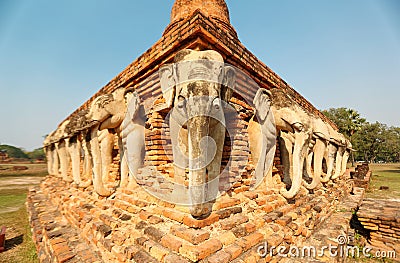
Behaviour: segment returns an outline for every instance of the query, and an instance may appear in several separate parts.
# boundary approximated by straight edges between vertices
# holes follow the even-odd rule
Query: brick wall
[[[368,199],[364,199],[357,213],[358,219],[366,230],[369,232],[369,238],[368,243],[376,249],[383,251],[395,251],[400,260],[400,213],[399,209],[400,205],[400,200],[386,200]]]

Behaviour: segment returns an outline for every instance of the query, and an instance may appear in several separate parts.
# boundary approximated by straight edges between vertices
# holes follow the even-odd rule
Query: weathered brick
[[[140,237],[135,240],[136,244],[141,245],[139,246],[144,246],[144,243],[149,239],[146,237]]]
[[[157,245],[153,246],[152,246],[150,250],[150,255],[155,258],[159,261],[162,262],[165,256],[169,254],[168,250],[167,250],[161,246]]]
[[[277,234],[274,234],[266,238],[267,240],[268,245],[271,246],[278,247],[283,241],[283,237]]]
[[[174,254],[171,254],[167,255],[164,259],[164,263],[189,263],[189,261],[180,256]]]
[[[258,196],[258,194],[253,192],[246,192],[244,193],[243,193],[245,197],[249,198],[250,199],[256,199]]]
[[[145,220],[146,220],[153,215],[149,212],[143,210],[141,211],[140,211],[139,215],[140,219]]]
[[[236,226],[244,223],[248,222],[249,218],[246,216],[240,214],[236,214],[238,215],[235,215],[230,218],[224,220],[220,222],[221,228],[225,230],[227,230],[231,229]]]
[[[144,251],[140,250],[135,254],[133,256],[133,260],[138,263],[158,263],[156,259],[152,257]]]
[[[207,262],[210,263],[228,263],[230,261],[231,255],[228,253],[224,251],[218,251],[218,252],[211,256],[207,258]]]
[[[134,246],[129,246],[125,248],[124,253],[127,259],[131,260],[135,254],[139,252],[139,249]]]
[[[218,214],[220,219],[224,219],[229,217],[233,214],[243,213],[242,212],[242,208],[240,207],[231,207],[233,208],[229,208],[222,210],[217,211],[216,214]]]
[[[200,245],[195,245],[183,244],[179,251],[182,255],[188,258],[193,261],[196,261],[201,260],[209,256],[222,248],[222,244],[219,240],[215,239],[211,239],[211,240],[206,241]]]
[[[229,245],[235,242],[236,238],[234,234],[230,231],[226,231],[228,232],[225,232],[218,236],[218,239],[222,242],[224,246]]]
[[[210,237],[210,233],[208,231],[199,229],[200,230],[193,229],[189,229],[182,227],[174,227],[170,230],[172,234],[177,236],[188,241],[193,244],[197,245],[206,240]]]
[[[182,245],[182,241],[181,241],[175,237],[171,235],[164,235],[166,236],[162,237],[161,242],[162,245],[176,252],[179,252],[179,249]]]
[[[246,251],[248,250],[252,247],[261,242],[264,238],[264,237],[261,233],[257,232],[255,232],[237,241],[237,244],[241,246],[245,252]]]
[[[160,242],[161,238],[166,234],[164,233],[158,229],[154,227],[150,226],[150,227],[145,228],[144,233],[145,234],[149,236],[152,239],[157,242]]]
[[[105,240],[104,238],[103,244],[106,250],[110,252],[111,252],[112,248],[114,245],[114,243],[110,240],[112,239],[107,238]]]
[[[99,226],[98,231],[103,235],[101,236],[106,237],[111,234],[112,230],[110,226],[103,224]]]
[[[263,206],[262,209],[264,211],[267,213],[269,213],[273,211],[274,209],[274,207],[272,205],[268,204],[267,204]]]
[[[292,220],[293,219],[289,216],[284,216],[280,218],[279,218],[275,221],[276,223],[282,226],[285,226],[289,224]]]
[[[230,254],[230,260],[233,260],[237,258],[242,254],[243,250],[244,249],[240,246],[236,244],[233,244],[224,249],[224,251]]]
[[[171,219],[176,221],[182,223],[186,214],[179,211],[178,211],[171,209],[166,208],[166,209],[163,210],[163,216],[164,216]]]
[[[215,205],[216,209],[220,210],[225,208],[234,206],[240,204],[240,200],[235,198],[222,198],[222,199],[218,201]]]
[[[123,249],[121,246],[115,245],[114,247],[113,245],[111,252],[118,260],[118,261],[122,262],[125,261],[124,247]]]
[[[148,223],[144,221],[140,221],[137,225],[136,223],[135,229],[143,229],[147,227],[148,225]]]
[[[118,245],[122,245],[125,241],[127,238],[126,234],[121,232],[122,231],[114,231],[112,235],[112,236],[111,240],[114,241],[112,242]]]
[[[186,215],[183,220],[183,223],[188,226],[194,228],[202,228],[211,225],[219,220],[219,215],[212,213],[208,218],[201,220],[197,220],[193,218],[190,216]]]
[[[165,221],[161,218],[157,216],[150,216],[148,219],[148,221],[149,223],[155,225],[153,224],[158,224],[163,222]]]
[[[237,238],[243,237],[247,235],[248,234],[246,230],[245,226],[239,226],[234,228],[233,227],[232,232],[236,237]]]

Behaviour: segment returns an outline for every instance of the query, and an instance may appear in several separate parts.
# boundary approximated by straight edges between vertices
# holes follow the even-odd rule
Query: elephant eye
[[[212,103],[214,108],[217,110],[219,110],[221,106],[220,104],[220,100],[217,96],[215,99],[214,97],[213,103]]]
[[[186,101],[184,97],[180,95],[179,97],[178,95],[178,103],[177,107],[182,109],[185,105],[185,101]]]

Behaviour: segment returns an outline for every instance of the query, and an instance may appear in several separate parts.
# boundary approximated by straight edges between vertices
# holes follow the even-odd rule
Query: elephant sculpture
[[[338,134],[340,135],[340,140],[336,141],[338,149],[337,150],[336,157],[335,162],[336,160],[335,171],[331,178],[333,180],[335,180],[345,173],[346,169],[347,162],[349,157],[349,149],[351,149],[351,143],[342,134]]]
[[[164,65],[160,70],[161,87],[167,108],[171,108],[169,121],[171,138],[173,149],[174,169],[176,181],[183,184],[186,176],[185,170],[188,168],[190,213],[194,218],[199,219],[207,217],[212,212],[212,205],[218,193],[219,178],[225,135],[224,101],[226,104],[230,99],[232,91],[228,88],[232,88],[235,81],[235,72],[233,68],[224,65],[223,57],[217,52],[212,50],[200,51],[185,49],[176,54],[174,64]]]
[[[326,183],[331,179],[335,180],[345,173],[347,163],[352,147],[350,141],[345,138],[342,134],[334,130],[332,126],[323,122],[321,118],[315,118],[313,121],[313,138],[314,144],[307,157],[306,170],[308,176],[312,178],[312,182],[309,185],[306,181],[304,184],[307,189],[313,189],[318,186],[320,182]],[[327,166],[326,174],[323,177],[323,160],[325,159]]]
[[[344,161],[343,156],[346,151],[346,138],[341,134],[330,126],[328,126],[329,132],[328,146],[325,154],[325,158],[327,163],[327,172],[325,176],[320,180],[324,183],[328,183],[330,179],[331,180],[337,179],[342,174],[343,164],[342,166],[343,161],[347,163],[348,157]],[[345,168],[343,172],[345,172]]]
[[[81,143],[77,135],[73,136],[65,139],[66,144],[66,148],[71,160],[72,173],[72,177],[75,184],[79,186],[81,183],[80,169],[81,149]]]
[[[54,144],[51,143],[51,135],[47,135],[43,143],[44,145],[43,149],[44,149],[46,155],[47,165],[48,174],[51,175],[56,175],[57,172],[58,174],[58,166],[56,171],[54,170],[55,168],[55,161],[56,163],[55,156],[57,159],[57,167],[58,165],[58,156],[54,154],[55,152],[55,148]]]
[[[271,188],[273,184],[272,179],[272,174],[273,160],[276,148],[276,130],[275,123],[271,108],[271,93],[264,89],[259,89],[254,98],[253,103],[255,106],[255,114],[249,122],[248,130],[249,140],[249,146],[253,162],[256,166],[255,171],[255,185],[262,181],[266,174],[266,186]]]
[[[128,89],[125,96],[127,107],[125,117],[120,126],[120,145],[124,146],[120,149],[121,159],[121,181],[120,186],[132,189],[136,186],[134,178],[137,174],[139,169],[143,164],[145,152],[145,115],[138,93],[134,91],[130,93]],[[131,177],[127,177],[129,173]]]
[[[303,169],[306,156],[312,134],[310,119],[311,121],[311,117],[295,102],[281,90],[277,89],[272,89],[269,91],[262,89],[259,91],[261,95],[255,98],[254,104],[261,103],[268,100],[271,95],[273,99],[271,109],[275,118],[276,130],[279,135],[279,140],[281,153],[281,157],[284,168],[284,182],[288,185],[292,184],[288,191],[284,186],[280,191],[285,198],[290,199],[296,196],[302,185]]]
[[[112,152],[114,144],[114,136],[110,130],[118,127],[121,123],[124,117],[125,112],[124,111],[124,89],[119,89],[112,94],[108,94],[97,97],[91,104],[87,117],[95,123],[96,123],[91,129],[91,134],[90,149],[93,164],[92,168],[93,172],[93,183],[95,191],[101,196],[109,197],[114,191],[105,187],[104,182],[108,177],[112,162]]]
[[[54,141],[54,140],[56,132],[55,130],[54,132],[47,136],[44,141],[44,149],[46,153],[47,162],[48,166],[48,173],[57,177],[61,176],[60,175],[59,157],[57,151]]]
[[[346,148],[342,159],[342,163],[341,172],[340,176],[344,175],[347,169],[347,165],[351,152],[354,151],[354,150],[350,141],[351,140],[346,139]]]
[[[57,130],[54,136],[57,141],[55,142],[55,146],[59,159],[60,168],[61,172],[61,175],[64,181],[69,182],[69,183],[73,181],[71,177],[68,175],[70,160],[70,156],[67,149],[67,143],[66,139],[67,135],[65,132],[66,127],[69,123],[68,119],[67,121],[63,122]]]
[[[102,196],[109,196],[114,192],[104,186],[104,182],[108,176],[112,160],[112,151],[114,143],[114,135],[110,132],[113,128],[118,135],[118,142],[120,150],[121,180],[120,185],[124,187],[127,185],[132,186],[134,183],[133,179],[128,180],[129,168],[134,176],[143,161],[144,143],[144,115],[139,113],[140,105],[140,100],[137,93],[129,94],[125,88],[119,88],[111,94],[103,95],[97,98],[92,104],[87,117],[96,123],[91,130],[91,138],[90,145],[93,164],[93,181],[94,187],[97,193]],[[127,103],[129,106],[127,115]],[[127,149],[127,157],[124,149]]]
[[[91,141],[90,134],[91,136],[90,131],[86,130],[80,134],[80,136],[81,144],[83,152],[83,166],[81,180],[79,187],[84,188],[85,188],[89,187],[92,183],[92,155],[90,151],[90,139]]]
[[[66,125],[65,132],[69,136],[65,139],[66,141],[66,147],[69,155],[71,159],[72,175],[73,180],[76,185],[80,187],[85,188],[91,185],[91,166],[90,162],[91,158],[91,155],[87,148],[87,140],[88,130],[90,126],[90,122],[87,118],[87,110],[84,110],[74,115],[69,119],[69,123]],[[84,161],[82,175],[81,174],[81,159],[83,156],[83,163]]]
[[[312,132],[313,136],[312,139],[312,143],[306,158],[306,174],[313,180],[308,184],[305,180],[303,183],[306,188],[310,190],[315,189],[320,183],[322,178],[323,172],[323,161],[326,154],[327,149],[329,141],[329,130],[328,126],[320,117],[316,117],[311,121],[312,127]]]

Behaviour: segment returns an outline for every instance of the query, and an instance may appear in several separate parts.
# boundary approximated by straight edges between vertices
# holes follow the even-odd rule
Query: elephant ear
[[[175,95],[176,78],[175,75],[174,64],[169,64],[161,67],[159,71],[159,75],[161,84],[161,88],[163,95],[164,98],[166,102],[167,108],[172,107]]]
[[[139,111],[140,103],[140,98],[137,92],[135,91],[131,92],[130,92],[125,95],[127,104],[127,115],[129,116],[130,120],[134,120],[136,117]]]
[[[270,108],[271,92],[263,88],[260,88],[257,92],[254,98],[253,103],[255,105],[256,113],[257,117],[260,122],[264,122],[266,119],[270,110]]]
[[[221,94],[221,98],[228,103],[232,96],[236,81],[236,70],[231,66],[225,66],[224,69],[222,83]]]

